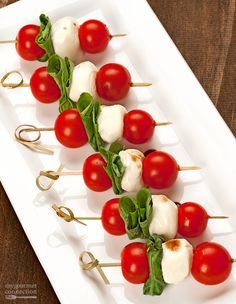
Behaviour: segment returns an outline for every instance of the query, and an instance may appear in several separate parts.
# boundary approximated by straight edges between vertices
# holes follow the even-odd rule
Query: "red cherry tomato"
[[[84,126],[79,112],[75,109],[68,109],[61,113],[60,113],[55,122],[54,127],[55,134],[59,142],[63,145],[69,148],[77,148],[82,146],[87,143],[88,140],[86,131]]]
[[[104,204],[101,217],[102,219],[102,224],[105,230],[109,233],[113,235],[122,235],[126,233],[125,226],[124,222],[120,215],[119,208],[119,203],[120,199],[119,198],[115,198],[108,201]]]
[[[123,66],[119,64],[114,63],[110,63],[105,65],[101,67],[97,73],[96,78],[96,87],[99,97],[111,102],[119,100],[125,97],[127,94],[129,90],[131,83],[131,77],[129,71]]]
[[[80,45],[83,51],[90,53],[95,53],[102,52],[107,46],[111,38],[112,38],[106,25],[100,21],[91,19],[83,23],[79,28],[79,33],[78,31],[79,37]]]
[[[200,205],[196,203],[191,202],[187,202],[182,204],[178,207],[178,232],[183,236],[188,238],[189,237],[196,237],[202,234],[204,231],[206,229],[209,217],[205,209]]]
[[[143,181],[145,185],[155,189],[163,189],[172,186],[176,179],[178,174],[178,165],[175,159],[169,154],[165,152],[161,151],[154,151],[146,156],[143,161],[143,166],[142,175]]]
[[[111,180],[107,173],[106,174],[105,168],[107,164],[103,158],[99,153],[95,153],[95,154],[89,156],[85,161],[83,167],[83,175],[84,181],[87,187],[92,190],[98,192],[106,191],[107,189],[111,188],[112,184]]]
[[[191,272],[194,278],[201,283],[207,285],[215,285],[221,283],[227,279],[231,272],[232,268],[232,259],[229,253],[224,247],[219,244],[212,242],[205,242],[200,244],[195,248],[193,256],[192,267]]]
[[[129,111],[124,117],[124,124],[123,135],[125,139],[134,144],[142,144],[148,141],[152,136],[154,132],[155,126],[155,122],[150,114],[142,110],[140,110],[136,109],[136,110]]]
[[[149,267],[147,255],[147,245],[144,243],[139,242],[135,242],[127,245],[123,248],[121,255],[121,261],[122,273],[125,279],[129,282],[134,284],[138,284],[145,283],[149,277]]]
[[[41,67],[34,71],[34,72],[31,77],[30,81],[30,85],[31,91],[34,97],[39,101],[43,103],[51,103],[56,101],[60,98],[61,94],[60,90],[58,86],[52,76],[50,76],[47,72],[46,67]]]
[[[40,31],[40,27],[36,25],[29,24],[21,28],[18,33],[16,39],[16,45],[15,43],[17,54],[18,52],[19,56],[26,60],[32,61],[36,60],[41,57],[45,54],[45,51],[40,47],[38,45],[35,40]]]

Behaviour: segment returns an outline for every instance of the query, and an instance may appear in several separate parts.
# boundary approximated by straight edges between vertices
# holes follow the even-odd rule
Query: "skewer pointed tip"
[[[138,83],[131,82],[130,85],[132,87],[145,87],[153,85],[151,84],[153,83],[145,82],[136,82]]]
[[[202,168],[198,166],[178,166],[178,170],[180,171],[193,170],[201,170]]]
[[[209,219],[226,219],[230,217],[227,216],[208,216]]]
[[[155,122],[155,126],[165,126],[170,125],[173,123],[171,122]]]
[[[122,34],[117,34],[111,35],[111,38],[124,37],[128,35],[124,33]]]

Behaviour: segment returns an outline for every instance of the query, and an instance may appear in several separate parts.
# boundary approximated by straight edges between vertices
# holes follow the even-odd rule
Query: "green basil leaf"
[[[72,77],[74,66],[74,65],[71,60],[67,57],[65,57],[64,62],[65,60],[66,71],[64,76],[62,77],[64,78],[63,81],[65,81],[65,87],[67,95],[68,96],[69,96],[71,84],[72,82]]]
[[[120,199],[119,206],[119,211],[121,216],[125,223],[125,227],[127,235],[128,235],[129,239],[133,239],[137,238],[141,236],[141,232],[140,227],[138,221],[138,209],[136,204],[136,200],[128,196],[124,196]]]
[[[46,53],[42,57],[38,59],[39,61],[44,62],[48,60],[55,52],[53,46],[51,38],[51,23],[49,17],[48,18],[45,14],[41,14],[39,18],[40,22],[40,31],[36,38],[36,42],[39,46],[40,47],[45,50]]]
[[[72,80],[73,64],[68,58],[62,59],[59,55],[55,54],[49,58],[48,64],[47,71],[54,79],[59,87],[61,92],[61,96],[59,100],[59,111],[62,112],[68,109],[75,108],[75,104],[69,97],[69,92]]]
[[[161,263],[163,257],[163,253],[162,244],[164,240],[157,235],[154,234],[147,242],[148,249],[147,250],[148,259],[149,267],[150,274],[148,279],[144,285],[143,290],[143,294],[146,295],[160,295],[167,284],[164,281],[162,272]]]
[[[104,144],[98,130],[98,126],[97,119],[100,112],[100,104],[98,101],[94,101],[93,97],[88,93],[82,93],[76,105],[79,112],[80,112],[83,123],[85,127],[89,142],[95,151],[99,151],[101,147],[104,147]]]
[[[146,188],[142,188],[137,194],[136,198],[137,204],[139,211],[139,224],[142,231],[143,237],[144,238],[148,238],[150,235],[149,231],[149,227],[151,219],[152,211],[152,204],[151,195],[150,191]]]
[[[112,152],[107,150],[103,147],[101,146],[99,150],[99,151],[107,163],[107,167],[105,169],[107,173],[111,179],[112,180],[112,184],[113,190],[115,194],[120,194],[124,192],[121,186],[121,182],[125,169],[118,154],[116,154]]]
[[[113,143],[112,143],[109,148],[109,152],[110,151],[117,154],[121,151],[124,150],[124,145],[122,144],[118,141],[117,141]]]

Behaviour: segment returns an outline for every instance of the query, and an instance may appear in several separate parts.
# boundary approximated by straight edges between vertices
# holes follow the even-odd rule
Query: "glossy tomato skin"
[[[34,71],[34,72],[31,77],[30,81],[30,85],[31,91],[34,97],[39,101],[43,103],[52,103],[56,101],[60,98],[61,94],[60,90],[58,86],[52,76],[49,75],[46,69],[46,67],[41,67]]]
[[[92,19],[83,23],[79,28],[78,34],[79,36],[80,45],[83,51],[87,52],[88,53],[98,53],[104,51],[108,44],[111,38],[111,36],[107,27],[104,23],[98,20]]]
[[[178,208],[178,233],[185,237],[189,238],[194,237],[200,236],[205,230],[207,226],[209,216],[208,215],[205,209],[200,205],[196,203],[192,202],[188,202],[181,204]]]
[[[129,282],[135,284],[139,284],[144,283],[148,280],[149,276],[149,267],[147,253],[147,245],[144,243],[139,242],[135,242],[127,245],[123,248],[121,255],[121,261],[122,273],[125,279]]]
[[[178,174],[178,165],[175,159],[169,154],[165,152],[161,151],[154,151],[146,156],[143,161],[143,165],[142,176],[144,184],[149,187],[156,189],[163,189],[168,188],[173,185],[173,184],[177,178]]]
[[[102,212],[102,216],[101,214],[103,228],[109,233],[112,235],[122,235],[126,233],[125,226],[125,224],[120,214],[119,209],[119,203],[120,199],[119,198],[115,198],[106,202],[103,207]]]
[[[193,256],[192,267],[191,272],[194,278],[199,282],[206,285],[215,285],[221,283],[227,279],[231,272],[232,268],[232,259],[229,253],[224,247],[219,244],[212,242],[205,242],[200,244],[195,248]]]
[[[45,51],[40,47],[38,45],[35,40],[40,30],[40,27],[36,25],[29,24],[21,28],[18,33],[16,38],[16,42],[15,47],[16,45],[16,50],[20,57],[26,60],[31,61],[37,60],[38,58],[42,57],[45,53]]]
[[[97,153],[90,155],[85,161],[83,167],[83,175],[84,181],[87,187],[92,190],[98,192],[107,191],[110,187],[111,189],[112,184],[111,180],[107,173],[106,174],[105,168],[107,165],[105,161],[102,156],[98,153]]]
[[[104,99],[105,100],[112,102],[117,101],[125,97],[128,93],[131,83],[131,77],[129,71],[123,66],[119,64],[114,63],[110,63],[101,67],[97,73],[96,78],[96,87],[98,96]]]
[[[71,148],[77,148],[82,146],[87,143],[88,140],[85,128],[82,121],[80,114],[76,109],[68,109],[61,113],[60,113],[55,122],[54,127],[55,134],[59,142],[66,147]]]
[[[155,122],[150,114],[145,111],[137,109],[130,111],[124,116],[124,124],[123,135],[125,139],[134,144],[142,144],[148,141],[153,135],[155,127]]]

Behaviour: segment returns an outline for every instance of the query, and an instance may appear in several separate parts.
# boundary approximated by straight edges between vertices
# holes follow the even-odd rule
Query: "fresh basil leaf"
[[[124,196],[120,199],[119,204],[119,211],[121,216],[125,223],[125,227],[127,235],[128,235],[129,239],[133,239],[138,238],[141,236],[141,230],[138,221],[138,209],[136,204],[136,200],[128,196]]]
[[[148,239],[147,244],[148,247],[147,252],[149,267],[149,278],[144,285],[143,290],[143,294],[146,295],[160,295],[163,291],[164,287],[165,289],[166,284],[163,278],[163,275],[161,266],[161,262],[163,257],[163,253],[162,244],[164,240],[157,235],[155,233],[153,236]]]
[[[67,57],[65,57],[64,62],[65,60],[66,71],[65,76],[63,76],[65,79],[64,78],[66,91],[67,92],[67,96],[69,96],[72,80],[72,76],[74,67],[74,65],[71,60]]]
[[[77,103],[76,104],[77,108],[81,115],[82,120],[85,127],[89,142],[94,149],[95,151],[99,151],[101,147],[104,147],[104,144],[98,130],[98,126],[97,119],[100,112],[100,104],[98,101],[94,101],[93,97],[88,93],[82,93]]]
[[[117,154],[121,151],[124,150],[124,145],[117,141],[113,143],[112,143],[109,148],[109,152],[110,151]]]
[[[99,151],[106,161],[107,162],[107,166],[105,169],[107,173],[111,179],[112,180],[112,184],[113,190],[115,194],[120,194],[124,192],[121,186],[121,182],[125,169],[122,163],[119,155],[107,150],[103,147],[102,148],[101,146]]]
[[[122,163],[119,155],[114,153],[110,151],[105,149],[104,147],[100,147],[99,151],[107,163],[107,167],[105,169],[107,173],[111,179],[112,180],[112,184],[113,190],[115,194],[122,194],[124,191],[121,186],[121,182],[125,169]]]
[[[75,104],[69,97],[69,92],[72,80],[73,64],[68,58],[62,59],[59,55],[55,54],[49,58],[47,72],[52,76],[59,87],[61,92],[61,96],[59,100],[59,111],[62,112],[68,109],[75,108]]]
[[[41,14],[39,18],[40,22],[40,31],[36,38],[36,42],[39,46],[40,47],[46,51],[45,55],[44,55],[38,59],[39,61],[44,62],[48,60],[55,52],[53,46],[51,38],[51,28],[52,26],[49,17],[48,18],[45,14]]]
[[[136,198],[137,204],[139,211],[139,224],[143,234],[143,238],[148,238],[150,235],[149,231],[149,227],[151,219],[152,211],[152,204],[151,195],[150,191],[146,188],[142,188],[137,194]]]

